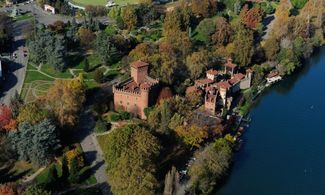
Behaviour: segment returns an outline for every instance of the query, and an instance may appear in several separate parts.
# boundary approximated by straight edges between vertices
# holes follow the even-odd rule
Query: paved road
[[[100,185],[104,195],[112,194],[108,183],[108,179],[106,173],[106,165],[103,157],[103,153],[97,141],[96,136],[92,131],[95,125],[95,121],[93,116],[90,110],[90,106],[94,104],[97,100],[97,98],[103,95],[108,93],[112,93],[112,84],[116,83],[119,79],[115,79],[102,86],[101,90],[92,95],[88,99],[85,108],[81,113],[78,127],[79,135],[79,141],[83,150],[84,151],[87,163],[90,165],[99,185]]]
[[[20,92],[22,88],[25,76],[28,59],[24,56],[24,52],[23,52],[25,49],[24,45],[25,43],[23,35],[23,29],[27,27],[29,25],[28,21],[22,21],[14,23],[13,29],[14,37],[14,41],[12,45],[12,51],[17,54],[17,58],[14,58],[12,62],[10,63],[9,68],[9,73],[4,73],[5,80],[1,83],[0,102],[2,104],[9,105],[11,97],[17,92]]]

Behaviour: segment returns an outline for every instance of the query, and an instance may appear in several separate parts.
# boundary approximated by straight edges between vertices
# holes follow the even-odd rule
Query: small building
[[[237,65],[233,63],[233,62],[232,58],[228,58],[227,61],[228,62],[224,64],[224,74],[228,74],[232,77],[235,72],[237,68]]]
[[[158,94],[158,87],[159,81],[148,76],[148,70],[149,64],[145,62],[140,61],[136,61],[130,64],[131,68],[131,78],[117,84],[113,86],[114,100],[114,110],[123,110],[132,113],[136,116],[140,117],[142,119],[147,119],[145,114],[144,109],[155,104]]]
[[[55,8],[53,6],[46,4],[44,5],[44,9],[47,13],[48,12],[52,14],[53,14],[57,13],[55,12]]]
[[[211,80],[215,80],[213,81],[217,80],[219,74],[217,70],[211,69],[206,72],[206,77]]]
[[[267,83],[270,84],[280,81],[282,78],[280,75],[279,71],[275,70],[271,71],[266,77]]]

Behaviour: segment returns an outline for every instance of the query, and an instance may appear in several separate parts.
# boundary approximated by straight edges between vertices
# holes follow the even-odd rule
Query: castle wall
[[[120,90],[116,90],[115,88],[114,93],[114,109],[117,110],[123,110],[132,113],[136,116],[141,117],[139,118],[145,119],[144,109],[149,106],[148,105],[148,93],[142,93],[144,92],[136,93],[130,93]]]

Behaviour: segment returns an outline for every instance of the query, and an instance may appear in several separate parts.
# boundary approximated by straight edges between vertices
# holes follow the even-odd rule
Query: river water
[[[273,194],[278,195],[282,194],[286,195],[297,194],[308,195],[317,194],[325,194],[325,47],[322,47],[319,51],[315,53],[311,59],[307,61],[303,68],[292,76],[285,79],[269,89],[259,99],[251,113],[252,122],[243,137],[244,144],[240,151],[234,156],[234,165],[226,182],[216,194],[221,195],[255,195]]]

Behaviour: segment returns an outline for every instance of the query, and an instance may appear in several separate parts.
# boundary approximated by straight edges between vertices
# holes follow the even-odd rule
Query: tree
[[[123,21],[126,25],[128,30],[130,30],[136,27],[138,23],[138,18],[135,7],[132,5],[129,5],[125,6],[122,10],[121,16],[123,20]]]
[[[309,0],[290,0],[292,4],[294,7],[294,8],[299,9],[303,8],[308,1]]]
[[[111,64],[116,56],[116,50],[115,46],[111,43],[110,38],[105,32],[100,32],[97,36],[97,37],[94,43],[95,47],[97,52],[96,53],[99,57],[104,65],[108,65]]]
[[[274,60],[276,59],[276,55],[280,49],[279,41],[273,36],[269,38],[265,41],[265,43],[263,47],[265,52],[265,55],[268,60]]]
[[[25,192],[24,190],[24,195],[52,195],[52,193],[51,192],[46,190],[40,185],[34,185],[36,184],[32,185],[26,188]]]
[[[12,148],[10,142],[10,140],[5,136],[1,135],[0,138],[0,167],[3,168],[10,165],[14,160],[15,158],[15,152]]]
[[[4,105],[0,105],[0,130],[9,131],[7,130],[12,130],[16,128],[16,122],[13,118],[12,112],[10,108],[9,107]]]
[[[213,33],[214,33],[216,28],[214,19],[208,18],[203,20],[199,23],[199,24],[196,29],[196,31],[198,34],[201,40],[202,41],[206,44],[210,44],[211,42],[211,37]]]
[[[69,181],[72,183],[78,183],[80,179],[79,171],[78,160],[77,158],[73,158],[72,161],[70,168]]]
[[[89,72],[90,71],[90,67],[89,62],[87,58],[85,58],[83,62],[83,69],[85,72]]]
[[[94,75],[93,77],[96,82],[98,83],[102,83],[104,80],[104,71],[100,68],[99,68],[95,70]]]
[[[69,173],[69,169],[67,157],[64,155],[62,161],[62,166],[61,164],[62,171],[62,173],[61,178],[64,180],[62,181],[66,181],[68,178],[70,174]]]
[[[208,137],[208,133],[206,128],[204,127],[200,127],[196,125],[193,125],[189,126],[180,126],[175,129],[176,134],[180,137],[181,137],[184,142],[192,147],[200,147],[200,144]]]
[[[288,28],[289,22],[290,10],[292,7],[292,6],[289,0],[280,0],[280,2],[276,9],[275,16],[276,20],[273,27],[272,26],[272,31],[278,40],[284,36],[288,35]]]
[[[15,183],[6,183],[4,184],[0,184],[0,194],[5,195],[17,195],[21,194],[21,190],[19,189]]]
[[[231,33],[231,28],[229,24],[225,18],[221,17],[217,17],[215,20],[215,26],[216,28],[214,33],[212,36],[212,40],[215,45],[216,43],[216,46],[225,46],[229,41],[230,36],[232,32]]]
[[[171,98],[173,95],[173,94],[170,88],[168,87],[163,87],[165,88],[161,88],[163,89],[161,90],[157,99],[157,102],[160,102],[167,99]]]
[[[215,186],[221,182],[223,176],[229,168],[232,156],[232,150],[228,143],[225,139],[221,138],[214,141],[216,142],[210,144],[201,151],[197,151],[194,156],[196,160],[191,163],[191,166],[189,166],[189,173],[190,179],[188,182],[191,194],[208,194],[212,192]]]
[[[180,187],[180,179],[179,174],[174,166],[173,166],[171,170],[167,173],[165,177],[164,190],[164,195],[184,195],[185,193]]]
[[[216,11],[217,1],[211,0],[193,0],[191,6],[192,11],[195,16],[208,17],[215,14],[217,10]]]
[[[78,115],[81,108],[86,99],[85,94],[86,87],[83,76],[79,74],[79,76],[71,80],[56,80],[53,85],[48,91],[45,97],[45,104],[47,108],[53,112],[54,116],[61,126],[74,126],[78,119]]]
[[[91,29],[81,27],[78,32],[79,36],[80,42],[81,45],[86,48],[90,48],[91,47],[93,42],[95,39],[95,35],[92,30],[89,30]]]
[[[186,65],[188,69],[190,74],[190,78],[194,80],[198,78],[206,71],[210,64],[210,62],[209,55],[207,51],[203,50],[204,51],[194,52],[186,58]]]
[[[24,122],[32,124],[36,124],[46,119],[48,115],[48,112],[35,103],[29,103],[24,105],[23,105],[21,109],[17,118],[18,123],[24,123]]]
[[[152,110],[148,118],[148,123],[151,128],[152,129],[157,132],[163,134],[168,134],[170,133],[170,129],[168,127],[169,122],[171,119],[171,118],[173,115],[172,105],[171,105],[170,101],[166,100],[162,102],[161,102],[159,106],[155,107],[154,110]]]
[[[19,159],[24,160],[30,160],[34,165],[39,166],[45,165],[49,163],[53,159],[56,152],[60,147],[60,142],[56,128],[49,120],[45,120],[35,125],[31,125],[27,123],[24,123],[19,126],[18,131],[10,133],[9,137],[14,150],[18,153]]]
[[[128,125],[118,129],[118,131],[114,131],[107,136],[107,140],[105,140],[104,152],[106,160],[108,164],[107,172],[111,182],[110,181],[112,192],[115,194],[154,194],[158,183],[154,175],[155,173],[155,168],[154,161],[157,157],[160,150],[160,146],[157,139],[147,130],[141,127],[134,125]]]
[[[63,36],[57,35],[54,39],[54,44],[52,48],[49,47],[50,51],[48,51],[47,63],[48,63],[53,66],[55,70],[63,72],[64,71],[66,67],[66,63],[65,60],[67,51],[66,48],[65,44],[65,39]]]
[[[46,176],[45,185],[47,189],[55,189],[56,186],[57,188],[58,180],[58,174],[56,166],[53,163],[49,168],[49,169]]]
[[[235,59],[241,66],[245,67],[251,63],[251,59],[254,53],[254,40],[253,33],[251,30],[247,29],[241,25],[238,26],[237,32],[235,36],[234,42],[235,51],[234,49]]]
[[[247,4],[243,7],[243,8],[240,14],[240,18],[241,22],[251,29],[255,29],[262,20],[262,14],[260,8],[257,6],[256,6],[251,9],[250,10]]]
[[[9,106],[12,112],[13,117],[15,118],[17,117],[24,102],[22,98],[20,96],[16,90],[14,96],[11,97]]]

